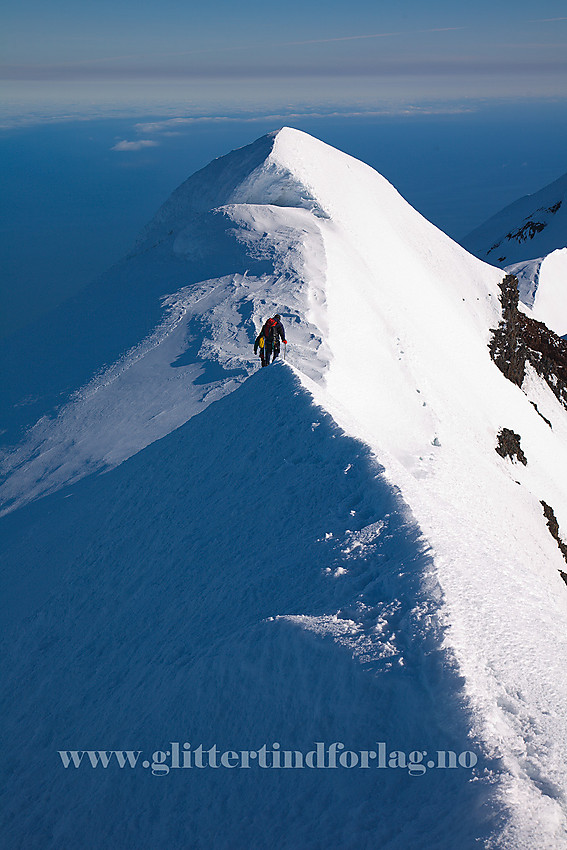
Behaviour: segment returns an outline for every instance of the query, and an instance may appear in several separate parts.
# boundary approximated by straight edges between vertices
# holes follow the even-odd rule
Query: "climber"
[[[268,319],[264,324],[260,333],[256,339],[254,346],[254,351],[255,355],[259,351],[262,364],[262,367],[269,365],[270,361],[275,360],[280,351],[280,337],[285,346],[287,343],[284,330],[281,320],[280,314],[276,313],[273,317]]]

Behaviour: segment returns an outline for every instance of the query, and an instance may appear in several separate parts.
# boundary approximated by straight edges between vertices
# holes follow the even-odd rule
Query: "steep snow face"
[[[226,206],[239,186],[266,161],[276,139],[273,134],[215,161],[181,186],[164,205],[140,237],[131,255],[76,301],[58,311],[51,322],[33,329],[6,353],[5,392],[4,440],[9,441],[0,464],[4,480],[0,499],[12,507],[77,480],[87,473],[112,467],[175,428],[236,387],[257,367],[251,346],[266,317],[279,309],[286,312],[287,325],[293,324],[294,350],[307,375],[317,376],[326,361],[319,329],[305,319],[309,296],[305,281],[321,282],[324,259],[319,230],[311,212],[311,202],[301,200],[302,189],[287,171],[275,179],[270,201],[292,204],[285,208],[271,204]],[[16,442],[17,426],[29,426],[23,441]]]
[[[463,243],[468,250],[491,263],[506,266],[546,255],[556,250],[567,247],[567,173],[535,194],[527,195],[506,207],[468,235]]]
[[[557,334],[563,336],[567,334],[567,247],[552,252],[546,256],[509,266],[506,271],[517,276],[521,303],[526,314],[545,324]]]
[[[434,549],[451,625],[448,641],[456,648],[477,710],[478,733],[504,760],[517,781],[507,794],[514,807],[514,844],[529,846],[528,809],[552,842],[559,841],[555,817],[564,818],[565,801],[556,767],[566,759],[567,689],[557,664],[556,639],[565,640],[551,620],[540,629],[550,598],[557,597],[563,630],[567,624],[567,596],[559,571],[566,566],[543,518],[541,500],[555,504],[561,530],[567,529],[567,418],[549,389],[532,375],[522,390],[505,380],[488,357],[488,339],[500,316],[497,285],[502,273],[475,260],[410,208],[388,183],[365,166],[296,133],[279,134],[272,155],[298,177],[329,217],[318,221],[325,251],[324,304],[316,301],[308,315],[314,320],[323,313],[330,363],[320,382],[303,381],[345,430],[370,444],[403,494]],[[513,464],[495,454],[496,434],[505,426],[520,434],[529,465]],[[520,633],[531,647],[542,642],[529,661],[517,645]],[[526,749],[524,730],[534,722],[540,730]],[[564,731],[559,737],[547,714],[550,704]]]
[[[3,846],[40,850],[130,848],[299,850],[316,847],[469,849],[495,832],[507,812],[490,794],[497,762],[489,762],[469,733],[462,681],[437,617],[440,596],[427,543],[367,447],[346,436],[286,367],[278,364],[258,372],[232,393],[106,475],[87,478],[70,489],[17,510],[2,520],[0,598],[4,619],[0,704],[11,782],[4,792],[0,818]],[[186,769],[155,776],[145,769],[64,770],[57,750],[107,747],[143,749],[142,761],[157,749],[171,750],[170,741],[225,750],[259,750],[262,745],[309,752],[317,741],[373,751],[382,740],[390,751],[473,751],[480,759],[475,769],[428,770],[422,777],[405,769]],[[270,419],[259,420],[259,411],[268,406]]]
[[[293,341],[293,364],[304,374],[316,380],[326,371],[333,341],[328,325],[327,301],[334,282],[349,295],[350,316],[346,327],[346,374],[370,358],[369,339],[389,339],[390,350],[372,344],[372,358],[381,365],[380,373],[396,415],[381,422],[395,433],[406,422],[405,447],[431,418],[410,390],[403,393],[405,362],[394,353],[404,342],[397,338],[398,317],[409,309],[424,333],[447,337],[454,309],[469,320],[467,334],[477,340],[498,317],[496,273],[492,274],[412,209],[388,182],[369,167],[297,131],[285,129],[212,163],[187,181],[172,195],[140,237],[133,253],[76,312],[98,317],[96,340],[98,374],[61,406],[62,386],[52,394],[58,404],[56,420],[40,418],[24,443],[6,457],[2,469],[10,479],[3,491],[4,500],[12,504],[54,489],[88,471],[111,467],[180,424],[243,380],[255,365],[249,347],[267,315],[277,310],[285,314]],[[106,366],[116,349],[108,319],[114,309],[121,315],[123,336],[134,343],[111,367]],[[136,317],[131,308],[140,303],[155,315],[156,326],[146,338],[136,339]],[[450,340],[422,370],[437,369],[448,352],[455,356],[454,340]],[[66,358],[70,365],[57,363],[46,377],[46,384],[75,366],[75,358]],[[22,399],[33,401],[34,389],[13,377]],[[73,315],[63,318],[71,329],[85,324]],[[366,328],[367,300],[372,307],[373,329]],[[464,290],[475,306],[463,311]],[[12,409],[20,416],[28,407],[20,404]],[[155,313],[160,294],[164,313]],[[39,368],[50,360],[41,352]],[[115,302],[127,290],[125,304]],[[338,323],[332,333],[345,335]],[[14,362],[14,376],[23,367]]]
[[[466,237],[463,243],[467,249],[477,256],[503,268],[517,277],[519,282],[520,298],[527,314],[544,323],[561,336],[567,333],[566,281],[567,275],[567,174],[536,193],[522,198],[502,210]]]
[[[296,130],[287,128],[212,163],[180,187],[144,232],[131,256],[88,296],[102,332],[97,356],[100,372],[72,396],[67,395],[72,366],[65,365],[51,392],[61,405],[56,411],[40,398],[45,415],[4,458],[4,501],[11,509],[98,470],[113,467],[205,410],[213,400],[245,398],[243,383],[258,366],[250,347],[266,316],[281,312],[290,344],[287,362],[303,386],[347,434],[363,440],[383,467],[382,480],[397,489],[431,550],[432,560],[422,571],[446,645],[462,674],[469,727],[487,757],[497,758],[492,797],[504,814],[493,847],[566,847],[567,684],[561,667],[567,651],[567,592],[558,572],[566,565],[544,519],[541,500],[552,506],[563,534],[567,528],[567,417],[548,385],[529,370],[522,389],[507,381],[489,357],[488,343],[501,317],[499,283],[503,273],[470,255],[411,208],[385,179],[367,166]],[[528,466],[515,464],[496,453],[497,435],[505,427],[519,434]],[[295,626],[322,635],[331,620],[314,620],[315,601],[311,610],[296,611]],[[261,403],[257,412],[259,440],[273,427]],[[116,358],[120,326],[131,348]],[[94,358],[85,356],[79,365],[84,373]],[[22,397],[34,393],[23,380]],[[145,314],[153,318],[143,333]]]

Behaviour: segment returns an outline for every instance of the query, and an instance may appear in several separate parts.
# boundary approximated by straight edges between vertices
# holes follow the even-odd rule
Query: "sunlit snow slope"
[[[567,247],[555,250],[545,256],[511,265],[506,270],[517,277],[522,308],[526,314],[545,324],[561,337],[567,335]]]
[[[520,299],[526,309],[527,314],[546,324],[559,335],[567,334],[567,201],[567,174],[533,194],[523,197],[506,207],[467,236],[463,243],[465,247],[477,256],[503,268],[518,277],[520,286]]]
[[[22,711],[10,708],[12,737],[31,727],[34,694],[47,692],[48,709],[40,718],[36,756],[17,759],[25,787],[34,787],[33,816],[53,837],[39,846],[58,847],[56,825],[68,836],[104,805],[122,777],[77,779],[46,765],[57,749],[141,746],[159,735],[243,739],[246,728],[288,743],[319,735],[398,736],[397,748],[445,748],[476,748],[480,761],[474,778],[407,777],[363,778],[276,780],[205,778],[188,795],[208,811],[200,823],[180,779],[171,794],[130,776],[124,798],[165,805],[166,822],[156,823],[147,813],[120,821],[121,846],[153,846],[174,830],[171,846],[187,846],[187,823],[199,846],[316,847],[459,847],[566,848],[567,708],[567,589],[559,574],[566,564],[546,525],[540,500],[552,506],[562,531],[567,529],[567,413],[545,383],[530,370],[521,389],[505,379],[490,358],[488,344],[500,317],[500,271],[475,258],[424,219],[376,171],[301,132],[286,128],[215,161],[178,188],[141,236],[133,252],[84,297],[55,316],[51,326],[11,347],[4,460],[6,597],[10,612],[27,619],[24,634],[11,645],[6,696],[28,692]],[[290,342],[287,362],[259,373],[251,346],[264,318],[279,310]],[[497,433],[504,427],[520,434],[526,467],[496,454]],[[270,822],[282,837],[281,843],[251,840]],[[12,838],[27,810],[26,796],[16,799]],[[239,844],[220,831],[224,811],[226,823],[244,830]],[[42,800],[54,781],[58,811],[46,813]],[[72,670],[73,698],[63,697],[68,668]],[[106,847],[121,807],[97,844]],[[272,536],[276,555],[265,555]]]

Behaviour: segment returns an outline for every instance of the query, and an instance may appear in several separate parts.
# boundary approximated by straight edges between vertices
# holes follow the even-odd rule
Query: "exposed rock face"
[[[526,363],[530,363],[539,375],[544,379],[563,406],[567,408],[567,341],[554,333],[544,324],[525,315],[518,310],[519,295],[517,277],[507,274],[500,285],[501,291],[502,319],[498,327],[492,331],[493,335],[489,345],[491,356],[498,367],[509,380],[521,387],[525,376]],[[528,464],[520,445],[520,435],[507,428],[502,428],[498,435],[496,451],[502,456]],[[558,523],[551,506],[540,500],[549,531],[555,540],[567,563],[567,545],[560,536]],[[560,570],[560,574],[567,585],[567,573]],[[550,422],[543,417],[550,426]]]
[[[567,341],[563,339],[548,329],[546,325],[527,316],[518,310],[518,280],[512,275],[506,275],[500,285],[503,317],[498,327],[494,329],[490,345],[490,352],[493,360],[506,377],[521,388],[524,379],[526,362],[529,362],[540,376],[544,378],[560,402],[567,408]]]
[[[552,507],[542,500],[541,503],[547,523],[548,528],[551,534],[556,541],[565,561],[567,562],[567,546],[561,538],[559,531],[559,526]],[[561,576],[567,585],[567,573],[560,571]]]
[[[489,346],[492,359],[504,375],[511,381],[521,387],[524,379],[527,354],[521,331],[518,306],[519,297],[517,279],[511,275],[506,275],[500,285],[501,291],[500,299],[502,306],[502,320],[497,328],[492,331],[493,335]]]
[[[463,240],[463,245],[468,251],[493,264],[501,262],[510,265],[538,257],[542,258],[556,250],[566,247],[565,237],[567,218],[567,173],[557,180],[533,194],[528,195],[513,202],[474,230]]]
[[[514,461],[516,460],[527,466],[527,459],[520,445],[520,435],[507,428],[502,428],[498,435],[498,442],[496,448],[496,452],[504,458],[508,457]]]
[[[504,237],[490,247],[487,253],[487,257],[492,252],[501,247],[503,243],[516,241],[522,243],[533,239],[536,234],[541,232],[548,226],[550,215],[555,215],[562,206],[561,200],[550,206],[536,210],[534,214],[544,221],[536,220],[530,217],[525,218],[522,226],[507,233]],[[507,257],[503,256],[498,261],[505,261]]]

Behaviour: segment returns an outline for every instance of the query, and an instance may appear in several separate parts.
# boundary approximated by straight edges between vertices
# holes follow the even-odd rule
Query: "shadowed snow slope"
[[[567,590],[560,574],[566,564],[547,526],[541,502],[551,505],[563,534],[567,528],[567,413],[545,382],[530,370],[521,388],[507,381],[488,354],[491,332],[502,319],[498,270],[475,258],[424,219],[375,170],[301,132],[286,128],[210,164],[175,191],[140,237],[134,251],[82,299],[60,311],[47,328],[11,347],[3,483],[6,610],[27,624],[21,635],[10,633],[6,698],[20,694],[8,712],[11,739],[26,742],[14,759],[12,840],[28,848],[37,831],[46,846],[69,846],[96,811],[92,847],[119,846],[338,847],[446,848],[484,846],[509,850],[567,847],[565,788],[567,784]],[[293,750],[328,737],[360,746],[391,737],[397,750],[475,749],[478,770],[432,771],[413,777],[395,770],[331,772],[205,771],[154,777],[147,771],[86,772],[57,765],[56,749],[166,748],[167,741],[187,740],[243,749],[274,740]],[[288,362],[259,372],[250,348],[266,316],[281,312],[290,344]],[[519,435],[528,466],[500,457],[495,450],[503,427]]]
[[[401,770],[182,770],[158,777],[142,769],[64,770],[57,750],[131,747],[148,755],[174,741],[238,750],[279,742],[282,748],[311,750],[315,741],[342,741],[347,748],[372,749],[383,739],[391,750],[473,749],[461,682],[442,643],[436,612],[439,596],[425,543],[405,507],[365,447],[344,434],[282,365],[253,376],[242,388],[113,471],[21,509],[5,519],[3,558],[12,577],[1,589],[14,623],[2,681],[5,740],[15,742],[11,762],[10,804],[2,807],[9,824],[3,846],[32,848],[91,847],[299,848],[316,847],[472,847],[476,835],[488,835],[495,816],[484,782],[470,783],[470,770],[432,770],[420,777]],[[257,411],[267,403],[274,410],[268,423],[259,428]],[[33,551],[25,542],[25,534],[34,538]]]
[[[464,241],[467,248],[478,256],[486,259],[490,262],[508,265],[536,257],[540,257],[567,246],[567,173],[562,177],[533,194],[522,197],[503,209],[469,234]]]

